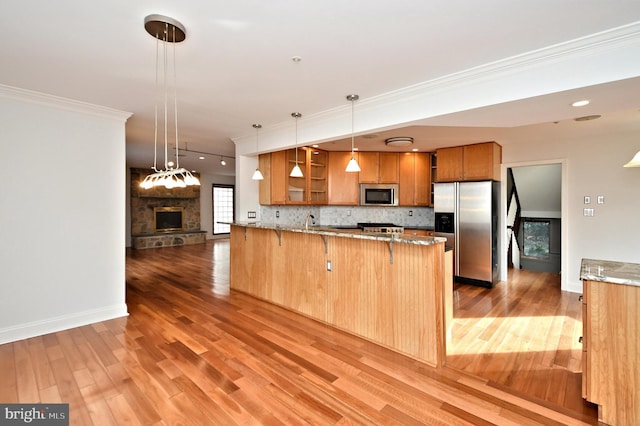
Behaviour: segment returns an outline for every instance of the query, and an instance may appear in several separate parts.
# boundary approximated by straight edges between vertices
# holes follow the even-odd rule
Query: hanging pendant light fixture
[[[255,124],[251,125],[256,129],[256,152],[260,151],[259,150],[259,129],[263,127],[262,126],[261,124]],[[258,166],[252,176],[253,181],[254,180],[263,180],[264,178],[263,174],[261,172]]]
[[[298,164],[298,118],[302,117],[300,112],[295,112],[291,114],[295,119],[295,143],[296,141],[295,149],[295,165],[290,173],[290,177],[303,177],[303,173]]]
[[[640,167],[640,151],[638,151],[630,161],[623,166],[624,167]]]
[[[360,172],[361,170],[358,163],[355,158],[354,153],[354,105],[355,101],[359,99],[359,95],[355,94],[347,95],[346,99],[351,102],[352,111],[351,112],[351,158],[347,165],[345,172]]]
[[[221,156],[220,159],[220,163],[222,166],[226,166],[226,161],[225,161],[223,156]]]
[[[150,15],[145,18],[144,23],[145,30],[156,39],[156,91],[163,94],[164,134],[164,169],[158,169],[157,160],[158,130],[158,96],[156,96],[155,107],[154,162],[153,167],[154,173],[147,176],[140,185],[144,190],[157,186],[163,186],[167,188],[183,187],[200,184],[199,180],[187,170],[179,166],[179,154],[177,96],[176,77],[175,44],[185,40],[186,36],[185,27],[175,19],[160,15]],[[168,87],[167,76],[168,62],[167,47],[169,43],[173,43],[173,83],[174,87],[173,100],[175,136],[175,164],[168,159]],[[162,92],[159,82],[160,67],[159,54],[161,44],[163,55],[162,71]]]

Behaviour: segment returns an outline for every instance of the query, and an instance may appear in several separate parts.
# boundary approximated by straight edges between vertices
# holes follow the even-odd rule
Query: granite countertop
[[[640,286],[640,264],[590,259],[582,259],[580,275],[580,280],[587,280],[605,282],[628,285]]]
[[[403,243],[421,245],[431,245],[446,242],[446,238],[438,237],[420,236],[403,234],[383,233],[364,233],[360,230],[355,230],[339,229],[320,226],[309,226],[308,229],[303,226],[291,226],[260,222],[233,222],[229,224],[244,227],[251,227],[265,229],[279,230],[293,232],[307,233],[321,235],[382,241]]]

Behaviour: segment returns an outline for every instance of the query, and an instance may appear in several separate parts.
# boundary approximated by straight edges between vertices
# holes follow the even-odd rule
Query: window
[[[213,235],[230,233],[230,225],[217,223],[220,222],[232,222],[234,218],[234,186],[230,185],[223,185],[213,184]]]
[[[549,259],[550,255],[550,221],[548,220],[524,219],[523,226],[523,252],[524,256],[539,259]]]

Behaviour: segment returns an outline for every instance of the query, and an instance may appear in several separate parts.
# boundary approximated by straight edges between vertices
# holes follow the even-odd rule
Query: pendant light
[[[345,172],[360,172],[360,168],[358,163],[355,158],[354,153],[354,102],[359,99],[359,95],[355,94],[347,95],[346,99],[351,102],[351,158],[347,165]]]
[[[220,162],[221,166],[226,166],[226,161],[225,161],[223,156],[220,157]]]
[[[301,116],[300,112],[295,112],[291,114],[295,119],[295,143],[296,141],[295,150],[295,165],[290,173],[290,177],[303,177],[303,173],[298,164],[298,120]]]
[[[640,151],[638,151],[634,156],[628,163],[623,166],[625,167],[640,167]]]
[[[260,151],[259,150],[259,129],[263,127],[262,126],[261,124],[255,124],[251,125],[256,129],[256,152]],[[258,166],[252,176],[253,181],[254,180],[263,180],[264,178],[263,174],[261,172]]]
[[[159,81],[160,68],[159,53],[161,44],[163,57],[162,72],[162,85],[164,125],[164,169],[158,169],[157,160],[158,130],[158,95],[155,102],[154,162],[153,167],[154,172],[146,177],[140,185],[144,190],[157,186],[163,186],[169,189],[177,187],[183,187],[200,184],[199,180],[187,170],[179,166],[179,155],[178,122],[176,76],[175,45],[185,40],[186,36],[185,27],[175,19],[160,15],[150,15],[145,18],[144,23],[145,30],[156,39],[156,90],[159,95],[161,87]],[[168,87],[167,78],[168,60],[167,47],[169,43],[173,43],[173,84],[174,88],[173,99],[175,138],[175,168],[173,162],[168,159]]]

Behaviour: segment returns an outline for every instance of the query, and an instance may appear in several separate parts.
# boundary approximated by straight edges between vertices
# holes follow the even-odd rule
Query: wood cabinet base
[[[367,339],[434,366],[442,366],[445,355],[444,267],[444,243],[422,245],[328,236],[314,234],[232,226],[230,240],[230,287],[287,308]]]

